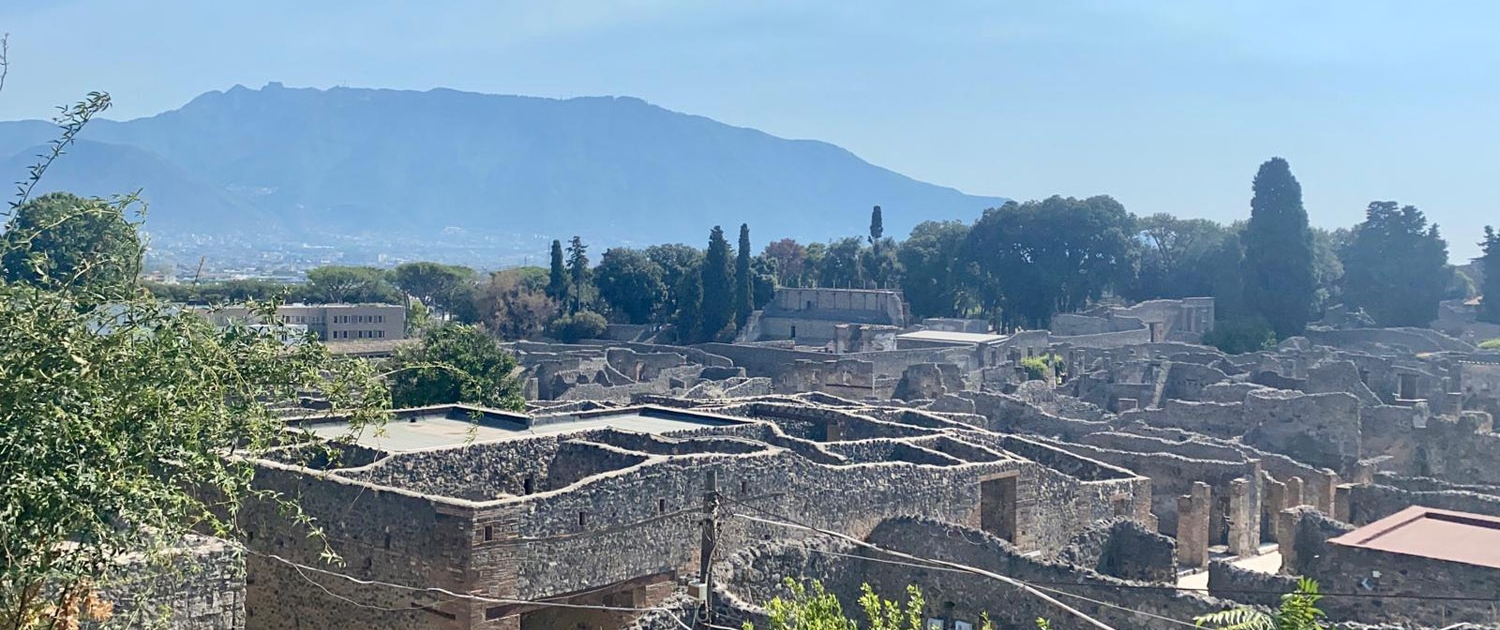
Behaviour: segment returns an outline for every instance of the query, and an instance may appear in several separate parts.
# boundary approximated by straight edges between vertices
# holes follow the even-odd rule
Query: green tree
[[[829,243],[820,258],[818,272],[818,286],[830,288],[861,288],[865,286],[863,271],[861,263],[861,253],[863,249],[862,239],[855,237],[845,237]]]
[[[1364,309],[1380,326],[1427,326],[1437,318],[1438,306],[1448,289],[1454,271],[1448,266],[1447,243],[1441,238],[1437,224],[1429,225],[1423,213],[1413,206],[1398,207],[1397,202],[1371,202],[1367,209],[1365,221],[1355,226],[1351,241],[1339,254],[1344,266],[1343,296],[1345,305]]]
[[[703,256],[702,250],[683,244],[666,244],[648,247],[645,251],[647,258],[658,265],[662,270],[662,282],[666,289],[666,294],[656,314],[656,321],[664,322],[673,318],[680,309],[681,291],[685,286],[685,279],[691,277],[693,283],[697,283]],[[692,308],[696,310],[696,301]],[[698,295],[701,291],[693,294]]]
[[[887,238],[875,242],[871,247],[861,250],[860,255],[860,261],[861,273],[867,285],[872,285],[876,288],[884,289],[895,285],[901,273],[900,263],[897,257],[897,246],[893,239]]]
[[[1169,214],[1159,213],[1136,220],[1137,237],[1135,241],[1138,247],[1136,275],[1133,282],[1123,288],[1122,294],[1129,299],[1138,301],[1166,298],[1172,299],[1212,295],[1214,288],[1214,268],[1210,261],[1232,232],[1214,221],[1202,219],[1181,219]]]
[[[1343,302],[1342,287],[1345,270],[1342,262],[1339,257],[1339,251],[1345,248],[1352,237],[1352,233],[1347,227],[1330,230],[1313,227],[1311,231],[1313,241],[1314,279],[1315,288],[1313,307],[1314,319],[1320,318],[1329,306],[1339,304]]]
[[[1308,226],[1308,215],[1303,207],[1301,189],[1284,158],[1274,158],[1261,165],[1253,183],[1250,220],[1241,238],[1244,246],[1244,285],[1247,305],[1271,324],[1279,339],[1302,334],[1311,315],[1315,296],[1314,264],[1312,236]]]
[[[564,255],[561,243],[557,240],[552,241],[550,255],[550,273],[546,293],[554,302],[563,303],[568,302],[568,279],[564,261]]]
[[[703,261],[699,261],[684,274],[676,285],[674,302],[675,308],[671,318],[678,343],[692,343],[702,339],[702,299],[703,295],[702,274]]]
[[[1255,608],[1243,606],[1195,618],[1196,625],[1221,630],[1314,630],[1327,627],[1322,621],[1325,615],[1316,605],[1321,598],[1317,582],[1307,578],[1299,578],[1297,590],[1283,595],[1279,607],[1269,614]]]
[[[307,273],[306,295],[310,301],[322,303],[398,303],[401,295],[391,282],[386,271],[371,267],[345,266],[325,266],[310,269]]]
[[[428,262],[413,262],[399,265],[392,270],[391,278],[397,288],[427,305],[449,313],[454,313],[468,309],[474,297],[472,290],[475,283],[475,271],[469,267]]]
[[[1274,349],[1276,342],[1275,332],[1264,320],[1257,318],[1243,318],[1216,322],[1215,329],[1203,335],[1202,340],[1203,344],[1215,347],[1228,354],[1240,354]]]
[[[816,287],[823,286],[821,282],[823,266],[828,254],[829,245],[825,243],[814,242],[807,245],[804,253],[805,259],[802,276],[795,286],[804,287]]]
[[[624,248],[611,248],[604,253],[599,264],[594,271],[595,281],[601,300],[609,306],[612,312],[622,316],[626,322],[633,324],[644,324],[650,321],[654,313],[659,312],[666,294],[662,268],[641,251]]]
[[[582,340],[599,338],[606,332],[608,325],[604,317],[591,311],[583,310],[576,313],[564,315],[553,320],[547,327],[548,336],[566,343],[576,343]]]
[[[442,404],[465,403],[500,409],[520,410],[525,407],[519,383],[512,374],[518,365],[514,356],[500,347],[497,339],[478,326],[447,322],[426,328],[418,344],[401,347],[394,358],[390,387],[393,402],[398,407],[416,407]]]
[[[965,297],[963,282],[962,247],[970,229],[962,221],[927,221],[917,225],[906,240],[897,247],[897,256],[904,271],[899,285],[914,315],[921,318],[932,317],[957,317],[965,310]]]
[[[987,313],[1004,327],[1047,328],[1054,313],[1073,311],[1100,297],[1104,290],[1128,276],[1132,218],[1115,199],[1103,195],[1081,200],[1054,196],[1042,201],[1010,202],[1000,208],[987,210],[971,229],[964,246],[973,269],[973,287]]]
[[[802,282],[806,272],[807,248],[789,238],[768,243],[760,256],[768,261],[774,271],[777,284],[781,286],[802,286]]]
[[[586,295],[589,284],[589,260],[586,253],[588,248],[582,241],[580,237],[575,235],[571,240],[567,250],[568,254],[567,267],[569,279],[572,289],[572,302],[570,308],[571,312],[576,312],[583,309],[589,302],[589,296]]]
[[[777,282],[774,263],[763,256],[756,256],[751,261],[752,309],[761,309],[772,301],[777,287]]]
[[[32,199],[15,208],[0,240],[4,253],[0,260],[0,276],[8,283],[22,283],[50,290],[87,286],[127,287],[134,284],[139,273],[143,247],[134,226],[119,209],[122,205],[99,199],[85,199],[69,193],[57,192]]]
[[[548,275],[547,269],[535,267],[523,267],[496,272],[481,290],[477,306],[481,320],[489,330],[502,339],[514,340],[534,338],[542,333],[547,322],[555,317],[559,308],[558,303],[546,294]]]
[[[869,232],[869,242],[873,247],[882,240],[884,233],[882,211],[880,205],[875,205],[872,210]]]
[[[1480,244],[1483,254],[1478,261],[1481,269],[1482,283],[1480,292],[1482,296],[1478,317],[1479,321],[1500,324],[1500,233],[1488,225],[1484,229],[1484,239]]]
[[[755,286],[751,268],[751,245],[748,224],[742,224],[740,228],[736,258],[734,282],[735,286],[734,302],[735,314],[735,323],[737,327],[743,327],[754,309]]]
[[[253,329],[237,325],[219,329],[194,311],[164,303],[149,292],[128,290],[141,263],[119,248],[84,248],[72,264],[90,283],[0,282],[0,480],[0,627],[26,629],[77,627],[125,558],[166,559],[166,550],[192,531],[235,536],[234,514],[247,496],[278,503],[294,516],[301,514],[291,500],[251,488],[253,463],[286,438],[285,423],[262,401],[294,399],[298,391],[319,390],[334,406],[330,413],[351,419],[354,430],[381,420],[388,401],[385,389],[363,361],[333,359],[322,344],[282,342],[291,332],[276,322]],[[62,115],[63,135],[20,187],[28,192],[85,122],[109,103],[107,95],[97,94]],[[129,227],[128,199],[65,207],[55,225],[97,224]],[[34,241],[2,239],[0,257],[29,260]],[[152,612],[114,609],[115,619]],[[123,232],[116,236],[126,243],[140,238]],[[44,268],[48,278],[61,266]]]
[[[733,271],[730,259],[730,249],[720,226],[715,226],[711,232],[701,273],[702,291],[698,337],[699,341],[726,340],[733,337],[734,307]]]
[[[1244,265],[1244,249],[1241,239],[1245,225],[1243,220],[1229,226],[1228,233],[1223,240],[1206,258],[1206,263],[1211,272],[1211,296],[1215,298],[1215,315],[1217,320],[1232,320],[1257,317],[1246,304],[1243,273]]]

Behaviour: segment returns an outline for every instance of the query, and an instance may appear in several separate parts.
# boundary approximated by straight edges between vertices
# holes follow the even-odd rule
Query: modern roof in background
[[[1482,515],[1417,506],[1413,506],[1330,540],[1330,544],[1500,569],[1500,518]]]
[[[331,440],[349,438],[361,446],[392,452],[462,447],[468,444],[501,441],[610,428],[635,433],[662,434],[747,423],[752,421],[733,417],[649,405],[565,415],[532,417],[524,414],[457,405],[438,406],[398,410],[390,421],[380,426],[370,426],[351,436],[348,422],[341,418],[316,417],[287,420],[289,427],[305,429],[322,439]]]
[[[976,344],[993,343],[1005,340],[1009,336],[990,333],[977,333],[930,330],[921,330],[898,335],[897,339],[920,341],[941,342],[959,344]]]

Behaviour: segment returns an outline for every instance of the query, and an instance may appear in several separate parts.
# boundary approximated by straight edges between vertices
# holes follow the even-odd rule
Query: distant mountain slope
[[[145,202],[148,229],[155,232],[196,233],[254,233],[271,236],[288,232],[275,214],[238,200],[217,186],[200,181],[174,164],[148,151],[132,146],[79,140],[51,165],[32,196],[52,191],[63,190],[86,196],[106,197],[140,191],[141,200]],[[15,174],[14,179],[25,178],[29,167],[38,161],[36,156],[49,149],[44,144],[23,149],[0,163],[0,173]]]
[[[153,230],[238,231],[253,223],[290,230],[347,234],[428,233],[452,226],[476,231],[563,236],[578,233],[593,241],[701,241],[711,225],[749,223],[759,235],[818,239],[864,233],[870,205],[883,205],[888,234],[900,235],[921,219],[975,217],[982,208],[1003,202],[921,182],[867,163],[828,143],[786,139],[656,107],[637,99],[605,97],[559,100],[435,90],[424,92],[359,89],[288,89],[274,83],[258,91],[241,87],[203,94],[180,109],[126,122],[97,121],[82,136],[101,145],[81,146],[64,160],[48,185],[90,191],[142,188],[156,196],[148,226]],[[0,154],[31,155],[36,122],[0,123]]]

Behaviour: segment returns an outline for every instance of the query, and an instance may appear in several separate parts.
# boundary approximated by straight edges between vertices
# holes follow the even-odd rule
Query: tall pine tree
[[[751,270],[751,248],[748,224],[742,224],[740,228],[734,280],[735,288],[735,321],[737,327],[743,327],[752,313],[754,306],[754,280]]]
[[[560,304],[566,303],[568,295],[568,280],[565,268],[563,249],[559,240],[554,240],[551,245],[549,282],[546,289],[546,295]]]
[[[1483,275],[1482,292],[1483,296],[1479,311],[1478,320],[1490,323],[1500,324],[1500,232],[1487,225],[1484,229],[1484,240],[1480,243],[1483,253],[1479,261]]]
[[[704,341],[713,340],[722,340],[732,335],[732,326],[734,319],[734,288],[729,246],[720,227],[716,225],[712,230],[702,269],[702,298],[700,313],[699,339]]]
[[[581,237],[575,235],[571,240],[568,250],[567,270],[573,289],[573,301],[571,307],[571,312],[576,312],[583,309],[585,298],[584,294],[588,279],[589,261],[586,254],[587,246],[581,241]]]
[[[1244,248],[1243,278],[1247,306],[1269,323],[1280,339],[1302,334],[1311,315],[1315,294],[1313,244],[1306,211],[1303,206],[1300,185],[1293,176],[1286,160],[1278,157],[1263,163],[1254,179],[1250,219],[1242,236]]]
[[[1437,224],[1429,225],[1423,213],[1413,206],[1398,207],[1397,202],[1372,202],[1368,207],[1366,220],[1354,227],[1352,238],[1339,254],[1345,273],[1343,277],[1343,299],[1346,306],[1363,308],[1379,325],[1388,327],[1407,326],[1425,327],[1438,317],[1439,304],[1451,283],[1453,271],[1448,264],[1447,243],[1441,238]]]
[[[872,208],[870,229],[869,230],[869,240],[872,246],[879,247],[879,243],[883,236],[883,220],[881,207],[877,205]]]

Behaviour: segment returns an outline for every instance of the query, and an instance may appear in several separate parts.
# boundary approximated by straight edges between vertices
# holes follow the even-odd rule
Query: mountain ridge
[[[134,174],[154,208],[146,223],[149,230],[200,233],[243,232],[291,237],[318,233],[411,234],[450,228],[497,234],[532,234],[559,238],[580,232],[593,241],[697,241],[713,226],[746,222],[766,236],[819,240],[863,232],[871,205],[882,205],[891,234],[901,233],[923,219],[971,218],[1005,199],[967,195],[955,189],[922,182],[865,161],[842,147],[818,140],[781,138],[762,131],[669,110],[632,96],[595,96],[564,99],[475,93],[442,88],[423,91],[362,88],[290,88],[274,82],[258,90],[239,85],[203,93],[177,109],[128,120],[95,120],[43,185],[47,189],[91,190],[122,183],[82,168],[65,169],[68,160]],[[0,122],[0,152],[8,169],[26,160],[44,128],[38,121]]]

